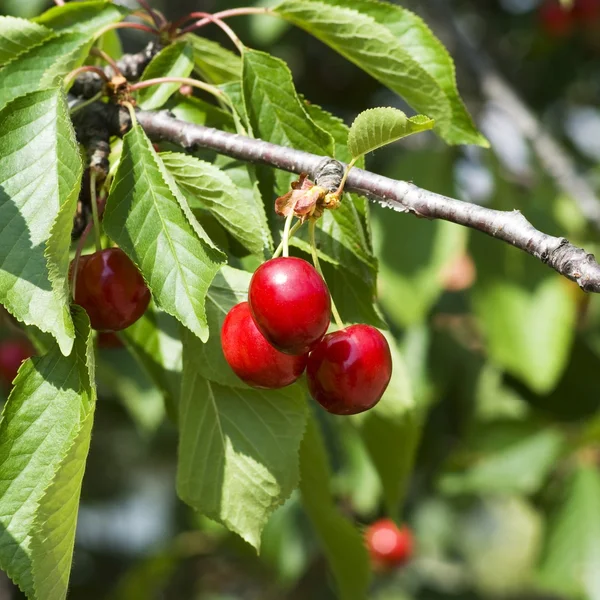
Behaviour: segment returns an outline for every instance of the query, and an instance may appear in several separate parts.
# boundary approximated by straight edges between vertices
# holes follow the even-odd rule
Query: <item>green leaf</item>
[[[152,303],[142,317],[133,325],[125,330],[122,334],[127,343],[127,347],[133,354],[147,374],[164,396],[171,417],[175,420],[177,413],[177,404],[180,393],[182,348],[180,326],[176,320],[166,313],[157,309]]]
[[[62,508],[55,518],[52,513],[63,503],[71,503],[79,488],[77,479],[63,489],[66,472],[79,477],[85,458],[85,444],[89,442],[87,417],[93,412],[95,393],[93,381],[93,350],[88,319],[82,310],[76,309],[73,315],[77,333],[73,352],[65,358],[56,345],[44,357],[29,359],[21,367],[0,422],[0,462],[3,474],[0,488],[0,566],[30,598],[35,598],[34,584],[40,592],[46,589],[42,580],[45,574],[56,569],[47,583],[56,583],[56,575],[66,586],[65,573],[70,569],[70,556],[76,515]],[[48,560],[47,552],[55,545],[61,564]],[[42,594],[40,598],[56,597]],[[45,523],[43,514],[50,519]]]
[[[357,158],[409,135],[421,132],[433,128],[434,121],[423,115],[418,115],[408,118],[405,113],[397,109],[389,107],[381,107],[366,110],[359,114],[352,124],[348,138],[348,146],[353,158]]]
[[[238,241],[252,252],[260,256],[271,248],[270,234],[266,217],[244,198],[227,174],[218,167],[182,153],[162,153],[161,159],[192,208],[200,208],[210,211],[216,218]]]
[[[331,135],[316,125],[309,116],[295,90],[291,73],[285,63],[279,59],[262,52],[251,50],[245,50],[243,58],[243,73],[242,77],[244,100],[249,120],[255,135],[264,140],[274,143],[307,151],[315,154],[333,156],[333,140]],[[292,178],[291,174],[276,171],[276,179],[279,193],[286,193]]]
[[[216,250],[191,213],[175,184],[141,127],[137,124],[124,136],[123,154],[111,188],[103,221],[106,232],[129,256],[139,268],[160,307],[175,317],[201,339],[207,340],[208,330],[204,304],[207,290],[214,276],[223,262],[223,256]]]
[[[545,554],[541,564],[539,579],[544,588],[568,597],[583,597],[596,600],[600,597],[600,587],[598,579],[598,564],[600,564],[600,514],[598,510],[600,503],[600,477],[594,465],[580,465],[573,475],[566,490],[565,499],[555,519],[551,524]]]
[[[18,18],[10,16],[0,16],[0,65],[7,63],[31,48],[37,45],[53,34],[49,29],[25,19]]]
[[[448,143],[488,145],[486,140],[476,129],[458,94],[453,61],[441,43],[419,17],[402,7],[373,0],[355,0],[349,5],[346,0],[286,0],[274,8],[281,16],[315,36],[405,99],[412,108],[433,118],[436,123],[436,130]]]
[[[395,516],[400,507],[405,494],[419,440],[423,417],[413,396],[407,368],[393,338],[389,333],[385,333],[391,349],[393,367],[391,380],[381,400],[373,409],[353,418],[360,431],[371,458],[381,480],[387,514]]]
[[[153,58],[144,71],[141,81],[162,77],[170,77],[187,78],[191,73],[194,67],[192,46],[186,42],[179,42],[170,45],[163,49]],[[151,110],[159,108],[178,90],[181,84],[177,83],[166,83],[141,89],[138,93],[138,104],[145,110]]]
[[[165,108],[172,112],[176,118],[192,123],[225,130],[230,131],[235,131],[235,124],[231,114],[222,109],[199,98],[195,97],[188,97],[177,94],[170,99]]]
[[[63,76],[82,64],[91,44],[91,38],[87,35],[76,33],[63,33],[51,37],[40,44],[19,55],[18,61],[13,61],[0,69],[0,107],[21,95],[46,88],[55,84],[55,78]]]
[[[121,21],[128,12],[125,8],[107,0],[93,0],[89,1],[69,2],[62,6],[54,6],[33,21],[57,32],[75,32],[93,35],[105,26]]]
[[[322,437],[313,417],[308,419],[306,431],[300,450],[300,488],[303,505],[314,527],[319,538],[335,579],[340,600],[365,600],[370,582],[370,569],[367,551],[361,534],[338,510],[331,493],[331,473]]]
[[[30,94],[17,99],[0,111],[0,121],[3,125],[0,141],[0,232],[3,242],[0,248],[0,301],[19,320],[55,336],[65,354],[70,352],[74,333],[69,307],[70,300],[67,279],[69,262],[70,232],[81,179],[81,161],[62,90],[51,89]]]
[[[473,308],[483,330],[490,358],[539,394],[549,393],[558,382],[568,362],[575,330],[577,303],[568,282],[554,273],[534,258],[506,244],[498,244],[492,239],[480,235],[471,237],[473,254],[477,267],[478,278],[473,289]]]
[[[466,228],[444,221],[430,221],[415,219],[412,215],[390,214],[390,210],[375,205],[372,210],[373,236],[376,255],[380,257],[379,298],[387,317],[397,326],[404,327],[424,321],[443,291],[442,270],[464,252],[468,235]],[[395,177],[411,181],[437,193],[449,195],[454,194],[452,164],[448,153],[429,152],[412,152],[402,156],[397,165],[392,166]]]
[[[163,395],[134,355],[125,348],[110,348],[100,351],[97,368],[99,379],[122,402],[141,434],[153,434],[165,419],[165,400]]]
[[[208,81],[217,85],[232,81],[239,81],[242,69],[240,57],[231,51],[224,48],[217,42],[193,34],[189,34],[182,38],[193,45],[195,69]]]
[[[184,344],[182,392],[180,410],[180,437],[177,482],[177,490],[181,499],[205,515],[221,523],[244,539],[258,550],[260,546],[260,536],[270,514],[288,498],[298,483],[298,451],[305,424],[305,404],[301,388],[293,386],[274,391],[235,388],[223,386],[203,378],[200,374],[202,343],[188,334]]]
[[[33,564],[34,587],[38,598],[48,598],[63,600],[67,595],[74,546],[81,487],[91,439],[94,411],[90,410],[84,419],[71,446],[48,487],[45,491],[34,519],[31,548]]]
[[[449,473],[440,480],[441,489],[448,494],[495,494],[517,493],[528,495],[536,493],[545,482],[561,453],[563,445],[563,437],[556,430],[543,430],[537,433],[527,434],[520,439],[514,440],[493,452],[485,454],[463,473]]]

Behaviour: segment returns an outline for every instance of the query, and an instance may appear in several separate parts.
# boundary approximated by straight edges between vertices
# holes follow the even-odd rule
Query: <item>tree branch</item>
[[[477,230],[504,241],[532,255],[577,284],[585,291],[600,293],[600,267],[593,255],[561,238],[548,235],[534,228],[519,211],[499,211],[451,198],[422,189],[408,182],[396,180],[353,167],[347,180],[346,190],[361,194],[373,201],[399,212],[408,212],[420,217],[445,220]],[[243,161],[262,164],[298,174],[307,172],[315,182],[324,174],[328,174],[328,186],[333,190],[340,179],[331,178],[332,166],[335,173],[338,163],[332,159],[203,126],[175,119],[166,111],[157,112],[141,111],[137,113],[138,122],[153,141],[165,140],[191,151],[200,148],[210,149]],[[80,111],[74,120],[77,128],[85,127],[86,113],[90,108],[98,117],[98,111],[103,112],[105,122],[113,135],[121,135],[128,125],[127,111],[111,104],[97,104]],[[340,177],[343,169],[337,169]]]

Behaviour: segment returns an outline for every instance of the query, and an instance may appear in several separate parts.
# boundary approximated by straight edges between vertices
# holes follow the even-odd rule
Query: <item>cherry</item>
[[[249,285],[249,302],[252,315],[258,328],[268,341],[280,351],[296,355],[305,354],[326,333],[330,320],[330,298],[328,289],[323,279],[312,265],[302,259],[293,257],[280,257],[265,262],[255,272]]]
[[[375,566],[388,568],[405,564],[412,557],[414,544],[412,534],[409,528],[405,525],[400,528],[390,519],[381,519],[369,526],[365,534],[366,543],[372,561]]]
[[[387,340],[376,328],[360,323],[326,335],[314,348],[310,354],[307,365],[308,386],[312,397],[331,413],[341,415],[357,414],[371,408],[380,400],[391,378],[392,368],[391,352]]]
[[[100,332],[98,335],[98,345],[100,348],[109,349],[123,348],[124,344],[117,334],[113,332]]]
[[[27,341],[19,339],[13,339],[11,340],[6,340],[0,343],[0,378],[6,385],[11,385],[16,376],[21,363],[33,355],[33,350],[31,346]]]
[[[136,266],[120,248],[109,248],[92,254],[80,257],[76,282],[75,302],[84,308],[89,316],[92,328],[101,331],[117,331],[127,328],[140,318],[148,306],[151,297],[150,292]]]
[[[570,34],[574,27],[574,23],[573,12],[565,8],[561,5],[559,0],[546,0],[540,8],[539,15],[542,27],[546,33],[554,37],[564,37]]]
[[[600,0],[575,0],[573,11],[575,18],[585,25],[590,25],[600,21]]]
[[[257,327],[251,315],[248,302],[242,302],[233,307],[226,316],[221,329],[221,339],[223,351],[227,362],[238,377],[252,387],[274,389],[286,386],[294,382],[304,371],[306,364],[306,355],[294,356],[282,353],[269,344]]]

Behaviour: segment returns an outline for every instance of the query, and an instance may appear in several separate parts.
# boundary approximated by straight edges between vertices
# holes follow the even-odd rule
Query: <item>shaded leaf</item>
[[[600,599],[600,585],[598,579],[598,564],[600,564],[600,514],[598,510],[600,503],[600,477],[595,466],[589,465],[580,465],[574,473],[565,492],[565,500],[551,525],[544,558],[541,564],[539,580],[541,584],[554,593],[564,594],[569,597],[578,597],[583,596],[592,600]]]
[[[254,209],[253,204],[249,204],[226,173],[218,167],[182,153],[162,153],[161,158],[192,208],[201,208],[210,211],[225,228],[242,244],[252,252],[262,256],[264,251],[271,249],[270,233],[265,215]]]
[[[423,417],[413,396],[407,368],[392,336],[384,332],[388,341],[392,355],[392,378],[381,400],[373,409],[353,418],[359,429],[373,463],[380,477],[387,514],[396,516],[407,489],[408,480],[411,474],[421,430]]]
[[[72,221],[80,185],[81,161],[62,91],[57,88],[25,95],[12,102],[0,111],[0,121],[2,128],[0,136],[0,234],[2,238],[0,249],[0,300],[17,319],[51,334],[57,339],[64,353],[69,353],[74,335],[69,308],[70,299],[67,279]]]
[[[103,221],[106,232],[129,256],[139,268],[160,307],[175,317],[204,341],[208,338],[208,330],[204,303],[208,287],[223,261],[223,256],[214,247],[195,219],[145,133],[137,124],[124,137],[123,154],[111,188]]]
[[[162,49],[151,61],[145,69],[140,82],[161,77],[172,77],[185,78],[189,76],[193,69],[193,51],[191,45],[186,42],[177,42]],[[138,105],[145,110],[159,109],[179,88],[181,84],[177,83],[165,83],[138,90]]]
[[[361,534],[338,510],[331,493],[331,473],[323,440],[315,421],[312,417],[308,419],[306,431],[300,450],[300,488],[303,505],[317,533],[335,579],[339,600],[362,600],[366,598],[370,580],[370,571],[368,554]]]
[[[353,158],[357,158],[409,135],[430,129],[434,126],[434,121],[423,115],[417,115],[409,118],[399,109],[382,107],[367,110],[359,114],[354,121],[350,129],[348,139],[348,146]]]
[[[429,115],[435,120],[437,132],[448,142],[454,144],[472,143],[487,146],[487,141],[476,129],[459,96],[456,85],[453,61],[443,46],[423,21],[413,13],[399,6],[371,0],[356,0],[349,5],[345,0],[285,0],[274,9],[283,17],[312,34],[401,96],[417,111]]]

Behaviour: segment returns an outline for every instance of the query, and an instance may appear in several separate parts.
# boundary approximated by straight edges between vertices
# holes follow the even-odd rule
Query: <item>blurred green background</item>
[[[600,297],[587,295],[530,257],[505,244],[444,222],[430,222],[372,207],[373,237],[380,263],[379,300],[404,353],[417,397],[428,410],[403,515],[416,534],[418,552],[409,566],[375,577],[371,598],[379,600],[534,598],[600,599]],[[260,559],[241,541],[184,506],[175,496],[176,430],[165,417],[161,395],[125,349],[103,349],[99,367],[100,399],[83,493],[70,595],[71,600],[271,600],[332,600],[335,596],[326,565],[296,496],[283,506],[268,525]],[[559,30],[542,17],[542,3],[536,0],[425,0],[400,3],[422,15],[456,58],[459,89],[493,150],[446,146],[431,133],[380,150],[367,158],[368,169],[445,194],[496,208],[521,210],[540,230],[563,236],[593,252],[600,243],[600,236],[570,196],[560,192],[503,100],[484,94],[467,52],[486,53],[546,128],[559,140],[580,173],[600,192],[600,17]],[[376,106],[406,107],[400,99],[309,35],[266,17],[241,17],[230,22],[245,44],[267,50],[289,63],[299,92],[350,123],[359,111]],[[327,431],[336,470],[335,489],[344,512],[364,525],[383,515],[378,480],[358,435],[351,428]],[[194,10],[211,12],[245,4],[226,0],[151,0],[151,6],[176,19]],[[0,0],[0,14],[36,16],[51,3],[37,0]],[[126,52],[139,50],[148,39],[143,33],[128,31],[122,37]],[[452,21],[468,33],[477,50],[463,51]],[[0,599],[20,598],[7,580],[0,580]],[[202,32],[230,47],[222,32],[206,27]],[[15,334],[6,326],[2,338]]]

